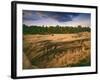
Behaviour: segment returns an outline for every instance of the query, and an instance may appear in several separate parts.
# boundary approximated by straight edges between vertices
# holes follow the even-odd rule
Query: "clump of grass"
[[[76,64],[72,64],[69,66],[73,67],[77,67],[78,65],[78,67],[85,66],[90,66],[91,64],[90,59],[88,58],[86,58],[81,60]]]

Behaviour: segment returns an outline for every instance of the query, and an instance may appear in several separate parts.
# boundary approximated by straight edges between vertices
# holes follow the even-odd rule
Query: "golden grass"
[[[91,53],[90,55],[91,44],[90,46],[91,41],[90,40],[91,36],[89,32],[80,32],[82,33],[70,34],[53,34],[53,36],[51,35],[24,35],[23,40],[23,52],[25,55],[24,57],[23,55],[23,69],[38,68],[46,68],[63,67],[75,67],[73,66],[79,67],[86,66],[90,66],[91,61],[90,59]],[[26,59],[24,59],[25,56],[28,58]]]

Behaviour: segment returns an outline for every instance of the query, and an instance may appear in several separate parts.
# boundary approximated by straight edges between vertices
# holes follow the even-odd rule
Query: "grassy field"
[[[81,33],[65,34],[50,34],[46,35],[36,34],[31,34],[23,35],[23,69],[27,69],[44,68],[50,68],[67,67],[76,67],[89,66],[91,65],[91,61],[90,56],[91,56],[90,52],[91,46],[91,41],[90,32],[79,32]]]

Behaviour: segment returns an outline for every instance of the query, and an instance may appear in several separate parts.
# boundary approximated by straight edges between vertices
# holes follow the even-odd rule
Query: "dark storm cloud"
[[[34,21],[42,19],[49,18],[53,19],[59,22],[66,22],[74,20],[72,19],[80,15],[82,13],[77,13],[63,12],[54,12],[40,11],[33,11],[23,10],[23,20],[33,20]]]
[[[60,22],[66,22],[74,20],[72,19],[79,15],[78,13],[73,13],[75,14],[71,13],[66,12],[68,13],[64,12],[48,12],[48,15],[52,17],[54,19]]]
[[[40,19],[40,18],[37,13],[33,11],[29,11],[23,10],[23,20],[36,20]]]

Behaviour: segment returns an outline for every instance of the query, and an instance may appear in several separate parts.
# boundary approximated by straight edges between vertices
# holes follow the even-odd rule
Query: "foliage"
[[[37,25],[32,26],[28,26],[24,24],[23,25],[23,33],[26,34],[60,34],[73,33],[84,32],[88,31],[86,32],[90,32],[90,27],[83,27],[80,25],[76,27],[68,26],[58,26],[60,25],[52,26],[43,26],[45,25],[39,26],[35,26]]]

